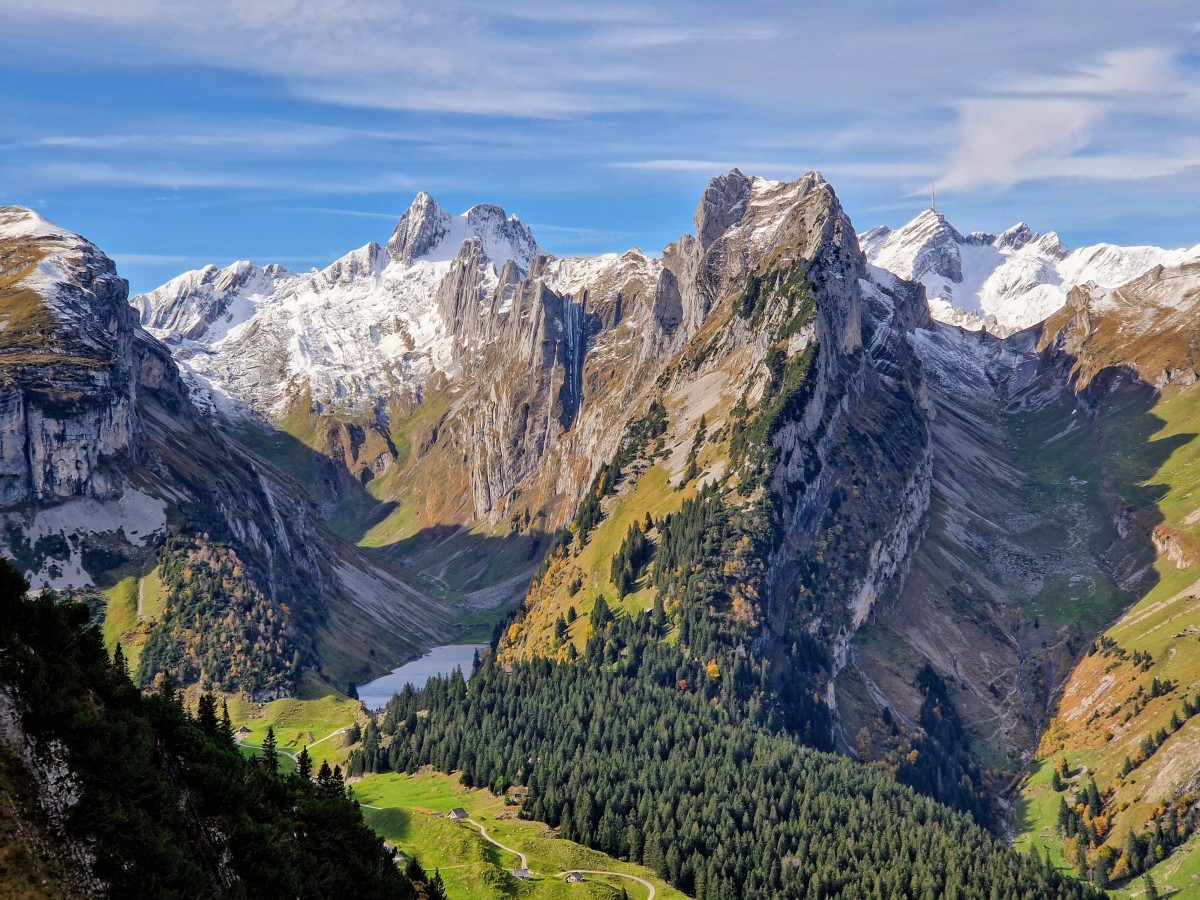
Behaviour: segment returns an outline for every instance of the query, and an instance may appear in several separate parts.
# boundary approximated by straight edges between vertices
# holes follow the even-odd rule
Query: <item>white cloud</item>
[[[108,255],[119,265],[203,266],[211,262],[212,257],[172,254],[134,253],[123,253],[117,252]]]
[[[946,190],[964,190],[981,187],[1007,188],[1028,177],[1031,165],[1040,165],[1050,160],[1059,160],[1087,146],[1097,125],[1103,120],[1106,111],[1104,105],[1095,102],[1030,98],[1022,99],[971,100],[961,104],[958,140],[952,155],[950,169],[937,181]]]
[[[1130,180],[1176,174],[1200,163],[1192,135],[1200,124],[1200,106],[1194,100],[1200,87],[1196,78],[1177,65],[1174,54],[1161,48],[1133,48],[1106,52],[1072,70],[1036,78],[1027,76],[1000,85],[991,95],[964,100],[958,104],[958,120],[949,161],[937,184],[948,191],[1003,190],[1022,182],[1056,179]],[[1158,153],[1145,151],[1146,142],[1138,132],[1138,120],[1149,113],[1166,122],[1170,138]]]
[[[739,166],[735,163],[700,159],[649,159],[614,163],[613,167],[654,171],[679,172],[718,172],[727,171],[731,168],[744,166],[747,170],[757,172],[764,169],[774,167],[744,162]]]
[[[322,207],[298,207],[288,211],[311,213],[356,218],[382,219],[396,223],[401,217],[403,213],[393,213],[366,211],[349,209]]]
[[[47,164],[27,170],[23,175],[28,182],[61,185],[83,185],[129,187],[154,187],[175,190],[198,189],[228,189],[259,190],[295,194],[364,194],[397,190],[412,191],[421,190],[429,181],[418,182],[407,176],[387,172],[368,179],[338,181],[296,177],[280,177],[251,173],[190,169],[176,166],[154,167],[142,165],[121,166],[102,163],[81,162]]]
[[[292,154],[359,141],[410,142],[416,140],[413,136],[392,132],[287,122],[272,122],[253,125],[196,126],[162,123],[154,130],[100,134],[54,134],[41,136],[20,142],[24,147],[106,152],[200,152],[227,151],[242,154],[252,151],[259,154]]]

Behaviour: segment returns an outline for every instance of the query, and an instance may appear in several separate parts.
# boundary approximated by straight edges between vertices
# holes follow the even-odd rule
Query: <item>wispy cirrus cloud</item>
[[[171,166],[160,168],[102,163],[79,162],[75,163],[53,163],[25,170],[22,177],[31,183],[159,188],[176,190],[213,188],[295,193],[300,194],[370,194],[400,190],[407,191],[419,190],[426,183],[401,174],[387,173],[365,179],[330,180],[292,176],[276,176],[266,173],[242,173]]]
[[[962,191],[977,189],[1002,190],[1022,182],[1056,179],[1124,180],[1167,176],[1200,165],[1200,146],[1191,136],[1200,125],[1200,78],[1178,65],[1176,52],[1161,48],[1129,48],[1106,53],[1067,72],[1003,82],[992,94],[959,102],[955,142],[948,165],[938,182],[946,189]],[[1175,135],[1155,152],[1147,152],[1145,139],[1138,132],[1137,119],[1148,114],[1173,119]]]
[[[309,213],[354,218],[380,219],[397,222],[404,213],[395,213],[324,207],[293,207],[286,210],[290,212]]]
[[[365,141],[393,143],[422,142],[422,137],[390,132],[290,122],[271,122],[251,125],[209,125],[201,127],[162,123],[154,130],[84,134],[45,134],[17,140],[13,143],[21,147],[96,152],[225,152],[265,154],[298,154],[317,149]]]

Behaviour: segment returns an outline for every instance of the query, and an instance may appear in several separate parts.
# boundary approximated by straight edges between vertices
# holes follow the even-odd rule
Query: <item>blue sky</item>
[[[927,205],[929,184],[937,182],[939,206],[962,230],[1001,230],[1019,220],[1059,233],[1072,246],[1103,240],[1183,246],[1200,242],[1200,13],[1192,2],[922,2],[856,0],[839,5],[786,2],[526,2],[489,3],[382,0],[0,0],[0,93],[6,116],[0,136],[0,202],[27,205],[91,239],[112,256],[137,292],[190,268],[242,258],[300,269],[322,265],[371,240],[384,241],[416,192],[424,189],[456,213],[477,202],[496,202],[530,222],[542,247],[560,255],[640,248],[653,253],[691,227],[691,212],[708,178],[735,165],[751,174],[790,179],[817,168],[833,183],[858,229],[904,222]]]

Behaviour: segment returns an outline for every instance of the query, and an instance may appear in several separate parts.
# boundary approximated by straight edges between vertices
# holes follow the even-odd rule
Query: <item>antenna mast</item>
[[[935,184],[931,181],[931,207],[932,211],[936,212],[936,193]]]

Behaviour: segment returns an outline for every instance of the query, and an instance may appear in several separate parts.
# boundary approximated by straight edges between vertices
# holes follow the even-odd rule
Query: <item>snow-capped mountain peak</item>
[[[420,191],[400,220],[387,246],[389,256],[398,263],[409,266],[417,259],[427,255],[443,242],[449,231],[451,215],[427,193]]]
[[[1038,239],[1040,235],[1035,232],[1024,222],[1020,222],[1002,233],[991,242],[998,250],[1019,250],[1027,244]]]
[[[199,404],[234,412],[244,403],[264,414],[276,415],[307,390],[319,406],[367,404],[387,392],[416,396],[432,371],[451,373],[453,341],[462,339],[454,304],[441,304],[442,294],[460,296],[497,314],[504,312],[503,302],[493,311],[490,300],[507,272],[524,278],[540,251],[528,225],[493,204],[480,204],[454,216],[424,191],[415,197],[385,246],[373,242],[351,252],[321,270],[298,274],[276,266],[258,267],[242,260],[222,269],[212,265],[182,275],[150,293],[132,299],[145,327],[171,347]]]
[[[220,340],[230,330],[252,316],[259,301],[274,294],[285,286],[294,285],[310,276],[298,274],[276,264],[261,268],[243,259],[223,268],[211,265],[185,273],[147,294],[135,296],[130,302],[140,313],[143,326],[164,338],[171,334],[195,341],[203,336],[210,341]]]
[[[878,227],[859,236],[860,246],[871,263],[904,278],[924,284],[932,316],[937,320],[974,330],[982,328],[1001,334],[1010,334],[1040,322],[1065,304],[1069,289],[1090,281],[1103,288],[1115,288],[1157,265],[1174,265],[1200,256],[1200,245],[1186,250],[1165,250],[1154,247],[1121,247],[1104,243],[1071,252],[1053,231],[1038,235],[1026,222],[1018,223],[997,236],[980,231],[964,236],[941,214],[930,208],[899,229]]]
[[[527,225],[516,216],[508,216],[501,207],[489,204],[476,205],[457,217],[452,215],[427,193],[421,191],[401,219],[387,245],[387,253],[393,261],[407,267],[422,262],[447,262],[457,256],[464,241],[475,238],[481,242],[484,252],[498,274],[506,262],[513,261],[522,273],[527,273],[530,264],[539,251],[535,240]]]

